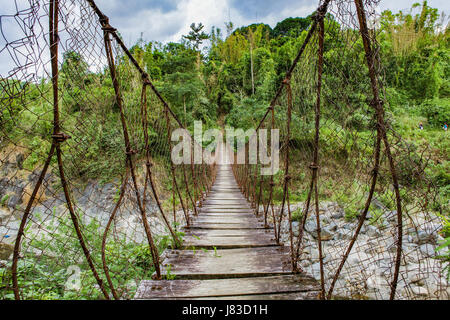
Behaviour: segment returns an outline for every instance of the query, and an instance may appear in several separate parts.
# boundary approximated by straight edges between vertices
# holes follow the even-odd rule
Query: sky
[[[317,7],[320,0],[96,0],[97,5],[110,19],[110,23],[113,27],[117,28],[128,47],[134,45],[141,36],[145,41],[176,42],[189,32],[189,27],[193,22],[197,23],[202,22],[205,26],[204,32],[209,33],[214,26],[222,29],[222,35],[226,33],[224,22],[232,21],[236,28],[254,23],[264,23],[274,27],[277,23],[288,17],[305,17],[313,12]],[[22,29],[13,15],[19,10],[25,15],[29,10],[29,0],[0,0],[0,78],[14,71],[13,66],[22,66],[38,60],[49,60],[49,54],[42,39],[34,43],[27,42]],[[389,9],[394,12],[411,8],[412,4],[420,0],[380,0],[377,12]],[[43,16],[33,31],[40,39],[44,33],[48,32],[48,23],[46,17],[45,9],[42,5],[40,11]],[[428,0],[428,5],[446,13],[450,15],[450,0]],[[64,0],[66,12],[71,5],[77,7],[77,1]],[[29,72],[22,70],[23,76],[27,76]],[[22,40],[30,45],[21,46]],[[38,0],[39,4],[49,0]],[[34,21],[24,21],[25,25]],[[90,61],[95,66],[95,61]],[[96,64],[101,65],[102,61]],[[42,70],[46,69],[38,66]]]
[[[225,34],[224,22],[232,21],[236,27],[258,22],[263,22],[274,28],[277,22],[289,17],[304,17],[310,14],[318,5],[319,0],[126,0],[97,0],[97,4],[106,15],[110,17],[110,23],[119,30],[128,45],[134,44],[142,35],[144,40],[154,40],[164,42],[179,41],[182,35],[188,33],[190,24],[201,22],[205,25],[205,30],[209,32],[212,26],[220,27]],[[381,0],[379,4],[380,12],[386,9],[396,12],[399,10],[411,8],[412,4],[422,0]],[[450,0],[428,0],[428,5],[450,14]]]

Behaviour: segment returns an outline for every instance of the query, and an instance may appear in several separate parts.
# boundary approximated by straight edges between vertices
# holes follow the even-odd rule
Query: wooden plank
[[[220,249],[243,248],[248,248],[268,246],[276,246],[276,243],[271,235],[261,233],[259,234],[250,233],[246,234],[231,236],[223,235],[225,236],[209,235],[207,232],[206,234],[195,236],[188,236],[184,239],[183,244],[184,249],[200,248],[209,249]]]
[[[254,217],[234,217],[230,215],[231,216],[216,216],[218,217],[210,216],[200,216],[194,219],[192,219],[192,223],[216,223],[235,224],[258,223],[258,220]]]
[[[256,225],[252,223],[250,224],[225,224],[205,223],[200,223],[198,224],[194,223],[190,225],[189,229],[221,229],[225,230],[230,229],[265,229],[263,225],[264,224],[260,224]]]
[[[245,200],[247,199],[238,197],[236,193],[229,193],[225,194],[221,194],[220,196],[216,197],[207,197],[207,199],[203,201],[205,202],[211,200],[217,201],[225,199],[226,200],[236,200],[236,199],[240,201],[247,201]]]
[[[219,298],[255,295],[268,295],[294,293],[316,292],[320,289],[317,281],[303,274],[290,275],[231,279],[195,280],[142,280],[136,293],[135,299],[188,298],[205,298],[210,297]]]
[[[253,210],[249,208],[241,207],[230,207],[222,206],[224,207],[210,206],[203,206],[200,211],[217,212],[253,212]]]
[[[276,245],[272,229],[264,228],[262,216],[256,217],[250,203],[245,198],[237,185],[230,166],[220,166],[215,183],[199,211],[199,215],[194,217],[190,228],[184,227],[185,235],[183,248],[178,250],[167,250],[161,267],[162,275],[170,274],[175,276],[175,280],[145,280],[140,283],[135,299],[247,299],[317,299],[320,285],[314,279],[301,274],[292,275],[289,251],[287,247]]]
[[[318,300],[320,292],[318,291],[313,292],[301,292],[289,293],[273,294],[251,295],[228,296],[224,297],[211,297],[193,298],[190,300]],[[187,299],[181,298],[175,300],[185,300]]]
[[[224,218],[248,218],[259,219],[252,213],[224,213],[216,212],[218,213],[212,212],[202,212],[196,217],[205,219],[210,217],[214,217],[219,218],[217,217]]]
[[[244,235],[252,237],[253,236],[258,237],[267,235],[273,237],[273,229],[234,229],[230,230],[212,229],[194,229],[196,230],[185,229],[185,236],[188,237],[194,235],[198,237],[206,236],[213,237],[215,236],[220,237],[225,237],[244,236]]]
[[[251,216],[256,217],[253,210],[248,209],[246,210],[239,210],[241,211],[235,210],[224,210],[207,209],[203,210],[199,210],[197,216],[205,216],[209,215],[218,216],[235,216],[233,217],[242,216]],[[195,214],[194,217],[196,217]]]
[[[187,249],[191,250],[194,248],[197,250],[207,249],[212,250],[215,248],[218,249],[225,249],[248,248],[253,248],[265,246],[265,247],[272,246],[278,246],[272,239],[256,239],[252,240],[245,237],[235,237],[231,239],[230,237],[224,238],[215,237],[211,239],[207,238],[198,240],[194,238],[193,240],[186,240],[183,242],[182,249]]]
[[[210,194],[220,194],[221,196],[225,196],[242,197],[242,194],[240,190],[239,189],[237,190],[216,190],[213,192],[212,190]]]
[[[267,276],[272,275],[287,274],[291,273],[288,250],[283,247],[260,247],[254,248],[216,250],[197,251],[185,250],[168,250],[166,258],[163,263],[162,272],[163,276],[167,274],[167,268],[170,264],[170,274],[175,276],[179,279],[201,279],[251,277],[265,275]]]
[[[245,206],[249,206],[249,203],[245,200],[247,199],[234,199],[226,200],[222,199],[218,200],[209,199],[205,201],[204,200],[203,205],[214,205],[218,207],[220,207],[226,205],[237,205],[242,207]]]

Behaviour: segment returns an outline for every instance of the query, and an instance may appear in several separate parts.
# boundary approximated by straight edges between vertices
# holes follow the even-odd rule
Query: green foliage
[[[436,250],[439,255],[436,257],[445,263],[445,267],[444,270],[446,270],[447,274],[447,279],[450,280],[450,218],[446,216],[441,216],[444,226],[442,231],[442,235],[443,235],[445,239],[440,243]]]
[[[210,37],[202,30],[205,26],[201,23],[200,22],[197,26],[194,22],[190,26],[191,30],[187,36],[183,36],[183,38],[187,39],[192,45],[193,48],[197,50],[199,49],[199,46],[203,41],[208,39]]]
[[[276,38],[280,36],[298,37],[302,32],[302,31],[307,30],[311,23],[311,15],[305,18],[288,18],[280,22],[278,22],[272,32],[272,36]]]
[[[428,124],[432,126],[441,128],[446,122],[448,125],[450,118],[450,98],[444,98],[446,99],[425,100],[420,106],[421,114],[428,119]]]
[[[1,206],[5,206],[7,202],[10,197],[10,196],[11,195],[7,194],[5,195],[1,198],[0,203]]]
[[[165,265],[166,274],[165,277],[166,280],[174,280],[176,277],[176,275],[172,274],[171,271],[172,265],[170,264],[169,264]]]
[[[102,299],[103,295],[97,287],[97,283],[84,256],[70,218],[68,215],[59,218],[55,211],[46,230],[51,233],[52,239],[48,239],[48,233],[37,235],[29,242],[25,242],[22,249],[24,256],[18,263],[18,281],[24,299],[39,299],[43,300],[68,299]],[[122,298],[132,298],[137,288],[136,279],[149,279],[155,270],[152,262],[152,258],[148,244],[137,244],[128,240],[125,236],[116,235],[107,240],[105,252],[108,266],[115,289],[120,288],[127,284],[127,290]],[[82,213],[78,211],[79,221],[82,225],[84,239],[91,249],[91,256],[94,262],[101,263],[101,255],[102,229],[96,219],[90,219],[90,223],[82,223],[86,220]],[[65,286],[71,274],[69,271],[74,267],[79,270],[80,288],[76,289]],[[156,237],[157,247],[160,253],[172,243],[168,236]],[[1,269],[0,287],[6,286],[11,280],[11,269]],[[13,299],[12,290],[7,289],[2,298]],[[43,218],[36,212],[35,219],[42,222]],[[184,233],[177,233],[181,237]],[[32,225],[28,223],[27,228]],[[116,279],[115,275],[119,275]]]

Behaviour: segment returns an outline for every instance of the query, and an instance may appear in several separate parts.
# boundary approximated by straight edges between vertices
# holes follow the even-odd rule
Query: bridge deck
[[[314,299],[318,297],[319,285],[315,280],[302,274],[292,274],[289,259],[289,251],[286,247],[277,245],[270,230],[264,228],[262,219],[254,215],[253,211],[241,192],[235,180],[230,166],[219,166],[216,180],[208,197],[204,202],[198,216],[193,219],[190,228],[185,228],[186,234],[181,250],[168,250],[162,265],[162,275],[175,275],[175,280],[142,280],[134,299]]]

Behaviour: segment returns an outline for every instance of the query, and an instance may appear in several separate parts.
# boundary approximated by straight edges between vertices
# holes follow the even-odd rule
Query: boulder
[[[0,243],[0,260],[9,260],[10,256],[13,254],[14,250],[14,246],[10,244],[4,243]]]
[[[425,275],[419,272],[415,272],[417,273],[412,273],[408,275],[408,283],[412,284],[416,284],[418,286],[423,286],[425,283]]]
[[[430,244],[424,244],[420,246],[419,247],[420,251],[427,257],[433,257],[437,255],[434,246]]]
[[[397,220],[397,211],[395,210],[391,211],[385,211],[385,213],[384,215],[386,220],[391,223],[395,223]]]
[[[424,297],[429,295],[429,294],[428,290],[424,287],[417,286],[413,286],[412,285],[411,290],[415,295]]]
[[[339,240],[347,240],[351,239],[353,233],[348,230],[342,229],[337,229],[335,233],[335,235],[334,239]]]
[[[382,235],[381,231],[376,227],[372,225],[367,225],[365,229],[366,229],[366,234],[370,237],[378,237]]]
[[[6,209],[0,207],[0,224],[6,225],[12,214],[12,212]]]
[[[341,210],[335,212],[331,214],[331,218],[336,219],[340,219],[344,218],[344,212],[341,208]]]

